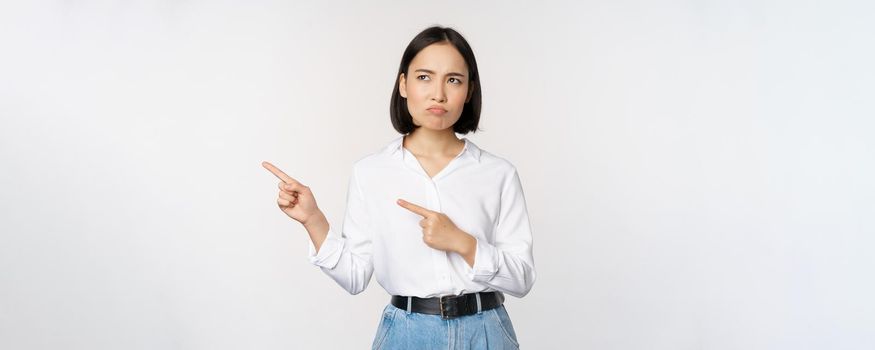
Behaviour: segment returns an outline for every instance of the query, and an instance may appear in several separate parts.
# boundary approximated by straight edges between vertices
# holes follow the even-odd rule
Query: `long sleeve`
[[[513,174],[506,180],[501,192],[501,205],[498,222],[495,229],[495,238],[492,243],[477,237],[477,247],[474,258],[474,267],[465,265],[468,276],[472,281],[485,284],[495,289],[519,298],[528,294],[536,280],[534,259],[532,255],[532,227],[526,207],[526,202],[519,176],[515,168]]]
[[[319,267],[325,273],[351,294],[357,294],[363,291],[369,283],[374,269],[372,261],[372,233],[362,190],[357,180],[355,166],[350,179],[347,194],[347,204],[342,229],[338,232],[330,224],[328,234],[317,253],[312,241],[310,241],[308,257],[311,263]]]
[[[517,297],[523,297],[530,291],[536,279],[532,250],[532,229],[528,214],[524,195],[518,173],[515,168],[511,176],[505,181],[501,194],[499,218],[494,234],[494,242],[490,243],[478,237],[473,268],[465,264],[468,277],[473,281],[485,284],[495,289]]]

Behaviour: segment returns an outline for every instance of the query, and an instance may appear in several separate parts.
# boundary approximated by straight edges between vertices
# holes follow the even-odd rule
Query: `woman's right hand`
[[[321,212],[316,203],[315,197],[309,188],[286,174],[282,171],[270,163],[265,161],[261,165],[280,179],[277,203],[280,209],[288,216],[306,226],[309,220],[318,218]]]

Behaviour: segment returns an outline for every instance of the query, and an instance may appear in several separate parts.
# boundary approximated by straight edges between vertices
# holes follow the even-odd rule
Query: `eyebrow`
[[[416,69],[415,72],[423,72],[431,74],[435,74],[435,72],[427,69]],[[465,75],[457,72],[450,72],[445,75],[450,76],[456,76],[465,77]]]

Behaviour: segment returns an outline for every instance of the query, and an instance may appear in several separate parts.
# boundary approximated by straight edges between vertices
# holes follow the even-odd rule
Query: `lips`
[[[444,108],[437,106],[432,106],[427,109],[430,113],[434,114],[439,115],[445,114],[447,112]]]

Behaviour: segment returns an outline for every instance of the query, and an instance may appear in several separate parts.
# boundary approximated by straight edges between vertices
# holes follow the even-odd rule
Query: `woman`
[[[413,39],[403,54],[391,101],[390,115],[393,126],[402,135],[378,151],[359,160],[354,164],[348,187],[346,213],[341,231],[331,227],[317,205],[312,190],[265,161],[263,165],[282,180],[277,203],[284,213],[303,224],[311,238],[309,260],[353,295],[366,289],[373,272],[379,284],[393,297],[385,308],[372,347],[376,349],[462,348],[467,349],[515,349],[519,347],[511,321],[503,305],[504,293],[521,298],[529,292],[535,280],[532,252],[532,233],[519,176],[511,162],[479,148],[471,140],[457,138],[456,133],[476,132],[479,120],[481,93],[477,65],[472,51],[465,39],[451,28],[433,27],[424,30]]]

